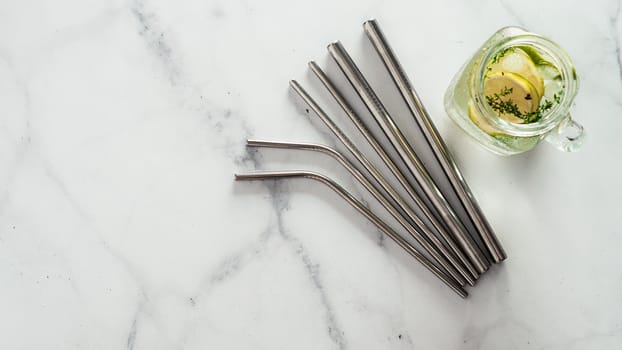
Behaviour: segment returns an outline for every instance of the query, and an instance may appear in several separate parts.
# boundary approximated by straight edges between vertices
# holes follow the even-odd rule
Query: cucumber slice
[[[518,46],[517,48],[521,50],[529,56],[532,61],[535,65],[541,65],[543,64],[548,65],[552,65],[552,63],[545,59],[537,50],[532,47],[528,46]]]
[[[537,50],[532,47],[528,46],[520,46],[519,48],[523,51],[529,56],[536,66],[541,75],[544,80],[561,80],[561,74],[558,68],[554,64],[543,57]],[[576,79],[576,76],[572,78]]]

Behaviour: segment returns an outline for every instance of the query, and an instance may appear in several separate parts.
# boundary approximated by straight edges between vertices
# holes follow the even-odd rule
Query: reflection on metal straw
[[[356,113],[337,88],[329,78],[315,62],[309,62],[309,66],[316,76],[333,97],[374,150],[384,163],[390,170],[411,198],[417,205],[454,253],[469,271],[473,277],[478,278],[479,274],[474,268],[472,264],[456,244],[445,228],[422,200],[400,170],[362,120]],[[406,203],[399,203],[410,219],[416,222],[416,215]]]
[[[505,252],[482,212],[447,148],[431,120],[428,114],[383,33],[375,20],[370,20],[362,24],[366,33],[393,79],[410,111],[424,135],[436,158],[441,165],[453,188],[491,255],[495,263],[499,263],[507,257]]]
[[[255,140],[248,140],[247,145],[253,147],[266,147],[287,149],[308,150],[321,152],[332,157],[347,169],[355,179],[369,191],[381,204],[401,225],[433,258],[436,262],[458,282],[461,286],[465,286],[465,280],[456,270],[466,276],[470,285],[474,285],[474,281],[468,273],[453,256],[442,244],[438,238],[420,221],[413,227],[392,205],[389,199],[384,196],[379,189],[375,186],[347,159],[339,152],[329,147],[323,145],[308,143]],[[427,241],[433,242],[434,247]]]
[[[305,171],[284,171],[280,172],[257,172],[245,174],[235,174],[235,180],[256,180],[286,178],[309,178],[321,182],[330,188],[338,194],[388,236],[417,260],[461,297],[464,298],[469,294],[449,276],[431,262],[413,246],[400,236],[387,224],[373,213],[351,194],[338,184],[327,177],[316,173]]]
[[[388,112],[339,41],[328,45],[328,50],[333,58],[356,91],[395,149],[434,207],[441,215],[459,244],[473,263],[476,269],[481,273],[485,272],[489,266],[486,258],[466,231],[424,167]]]

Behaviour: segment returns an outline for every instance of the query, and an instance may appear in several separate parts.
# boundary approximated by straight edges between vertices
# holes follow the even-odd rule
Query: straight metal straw
[[[449,180],[460,201],[468,214],[484,244],[491,255],[495,263],[499,263],[507,257],[505,252],[494,232],[482,212],[460,171],[434,125],[414,88],[409,80],[391,47],[376,21],[372,19],[363,24],[365,32],[385,65],[419,127],[424,135],[427,142],[432,149],[435,156]]]
[[[433,258],[436,262],[458,282],[461,286],[465,286],[465,280],[460,274],[462,273],[469,278],[469,284],[473,286],[475,281],[446,248],[442,244],[438,238],[420,221],[413,227],[391,203],[389,198],[386,198],[377,187],[354,166],[350,161],[337,151],[327,146],[310,143],[255,140],[247,140],[247,146],[254,147],[265,147],[285,149],[307,150],[320,152],[328,155],[335,159],[350,172],[353,177],[371,193],[374,197],[400,224]],[[432,241],[434,246],[429,243],[428,240]],[[456,270],[462,270],[459,274]]]
[[[386,223],[367,208],[350,193],[337,183],[325,176],[317,173],[305,171],[284,171],[280,172],[256,172],[244,174],[235,174],[235,180],[256,180],[286,178],[309,178],[321,182],[333,190],[375,225],[384,233],[393,240],[455,292],[463,298],[467,297],[468,293],[449,276],[430,261],[414,247],[398,234]]]
[[[338,89],[330,79],[316,63],[312,61],[308,63],[310,68],[346,114],[389,169],[419,208],[455,254],[469,271],[473,277],[478,278],[479,274],[470,261],[459,248],[444,226],[440,222],[419,196],[395,163],[390,157],[363,121],[357,114]],[[416,215],[405,202],[401,205],[411,220],[415,221],[418,219]]]
[[[391,117],[386,109],[340,42],[336,42],[328,45],[328,50],[338,65],[385,134],[407,167],[435,208],[443,218],[454,236],[462,248],[473,263],[476,269],[481,273],[485,272],[488,268],[489,264],[486,258],[469,235],[428,173],[412,148]]]
[[[316,102],[297,81],[293,80],[289,83],[292,88],[302,99],[306,104],[334,134],[337,138],[348,150],[363,167],[371,174],[373,178],[389,195],[397,203],[400,208],[406,212],[412,212],[402,197],[384,177],[380,172],[365,156]],[[414,214],[415,220],[420,220]]]

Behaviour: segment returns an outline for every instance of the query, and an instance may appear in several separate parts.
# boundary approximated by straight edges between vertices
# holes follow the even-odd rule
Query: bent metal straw
[[[467,297],[468,293],[448,275],[436,266],[427,258],[398,234],[386,223],[367,208],[350,193],[337,183],[325,176],[317,173],[306,171],[272,171],[270,172],[257,172],[235,175],[235,180],[259,180],[272,179],[295,178],[309,178],[320,182],[329,187],[344,199],[394,241],[455,292],[463,298]]]
[[[330,147],[310,143],[248,140],[248,146],[280,148],[318,151],[330,155],[346,168],[355,179],[368,190],[434,260],[436,264],[341,186],[324,175],[307,171],[266,171],[235,175],[236,180],[257,180],[291,178],[309,178],[320,182],[332,189],[460,296],[465,298],[468,294],[462,287],[468,284],[473,285],[478,277],[488,269],[490,262],[454,212],[423,164],[365,78],[339,41],[328,45],[328,51],[384,133],[408,170],[424,193],[426,198],[421,198],[410,181],[387,152],[337,88],[315,62],[308,63],[310,68],[371,146],[431,224],[424,222],[403,197],[304,89],[294,80],[290,81],[290,86],[348,150],[359,164],[354,165],[342,154]],[[507,256],[482,213],[416,93],[375,21],[371,20],[364,23],[364,29],[426,138],[428,144],[459,198],[492,260],[497,264]],[[363,167],[365,174],[359,170],[358,165]],[[429,208],[424,199],[433,204]]]
[[[387,197],[345,157],[337,151],[327,146],[317,144],[297,142],[288,142],[257,140],[247,140],[247,146],[252,147],[264,147],[299,150],[308,150],[320,152],[328,155],[336,160],[369,192],[432,257],[432,258],[462,286],[465,286],[465,279],[468,278],[469,285],[474,285],[475,281],[433,233],[419,219],[413,227],[408,221],[391,203],[391,199]],[[462,278],[461,274],[466,277]]]

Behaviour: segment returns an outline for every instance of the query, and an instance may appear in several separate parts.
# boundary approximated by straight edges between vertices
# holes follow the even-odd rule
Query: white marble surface
[[[0,349],[541,349],[552,350],[616,349],[622,347],[621,191],[622,104],[621,7],[617,1],[437,1],[431,2],[335,1],[69,1],[25,1],[2,1],[0,11]],[[323,102],[329,101],[305,68],[309,59],[327,65],[326,43],[340,38],[374,83],[383,84],[384,71],[364,38],[361,23],[371,16],[379,20],[461,166],[473,190],[505,246],[510,259],[483,277],[466,301],[458,298],[332,193],[314,182],[294,181],[278,183],[233,183],[235,170],[309,168],[332,175],[361,196],[362,192],[338,165],[322,156],[269,150],[248,154],[243,143],[248,136],[335,144],[332,138],[297,106],[288,89],[288,80],[295,77]],[[589,132],[590,138],[581,153],[563,154],[546,145],[520,157],[502,158],[486,152],[453,126],[442,110],[442,95],[452,75],[477,46],[502,25],[519,24],[554,39],[571,53],[583,82],[573,113]],[[388,101],[400,101],[390,84],[380,89]]]

